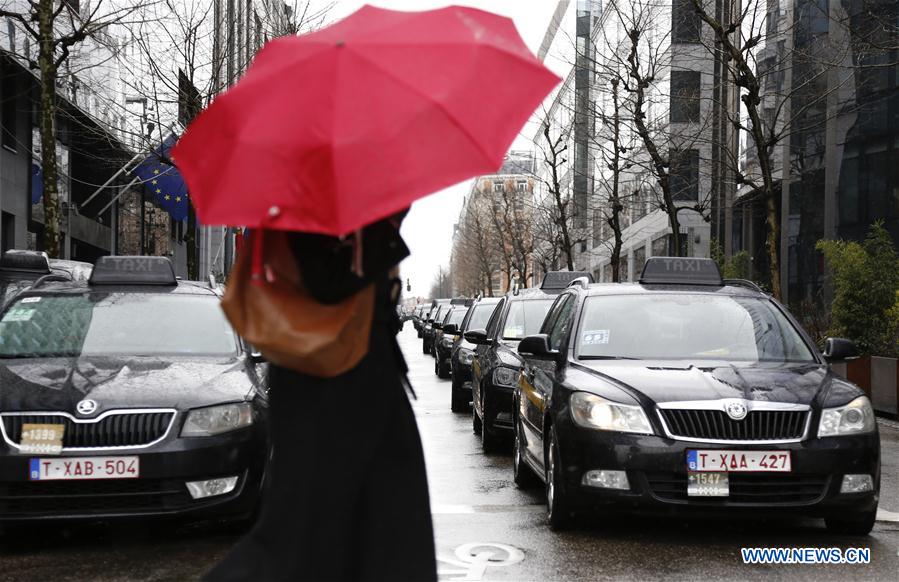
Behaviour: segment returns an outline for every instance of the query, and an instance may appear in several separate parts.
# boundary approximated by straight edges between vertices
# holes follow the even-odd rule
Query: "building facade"
[[[863,240],[873,222],[881,221],[899,246],[899,47],[899,3],[892,0],[844,0],[825,3],[808,0],[768,0],[765,43],[761,57],[764,111],[767,122],[784,136],[775,151],[774,170],[781,236],[779,243],[780,272],[783,297],[792,304],[821,300],[825,292],[825,262],[815,246],[820,239]],[[755,278],[765,282],[769,276],[769,263],[765,243],[768,230],[764,202],[757,193],[743,189],[734,208],[734,248],[748,252]],[[750,143],[745,156],[746,173],[753,173],[759,161]]]
[[[597,281],[612,281],[613,210],[620,205],[619,219],[622,240],[619,280],[630,281],[638,278],[647,257],[674,253],[669,217],[660,209],[662,198],[656,165],[635,124],[635,92],[627,69],[632,46],[631,31],[640,29],[641,35],[634,53],[646,78],[652,79],[644,89],[643,121],[656,149],[670,162],[668,169],[674,202],[678,209],[681,255],[709,256],[713,236],[723,242],[732,238],[731,208],[734,196],[734,168],[726,151],[736,151],[736,136],[728,119],[737,108],[736,95],[718,56],[706,48],[712,41],[711,31],[698,20],[691,0],[674,0],[667,4],[647,1],[580,2],[575,9],[575,35],[552,31],[565,23],[565,18],[554,18],[542,50],[548,60],[565,53],[571,65],[565,81],[543,112],[533,139],[539,152],[551,149],[574,152],[540,168],[538,204],[551,202],[551,191],[558,187],[571,202],[570,230],[576,243],[574,268],[591,272]],[[582,35],[589,17],[589,37]],[[586,183],[588,193],[584,200],[581,190]]]

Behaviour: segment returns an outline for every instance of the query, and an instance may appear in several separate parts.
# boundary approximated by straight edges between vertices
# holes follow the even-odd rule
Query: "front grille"
[[[141,512],[171,510],[190,505],[191,499],[183,483],[175,480],[154,480],[135,479],[131,480],[105,480],[85,481],[0,483],[0,513],[7,517],[49,514],[57,516],[91,514]]]
[[[15,444],[20,443],[23,424],[64,424],[63,449],[80,448],[121,447],[139,446],[151,443],[163,437],[166,433],[174,417],[174,411],[155,411],[112,414],[95,421],[85,422],[76,422],[64,416],[46,414],[8,415],[3,416],[4,429],[8,439]]]
[[[732,440],[754,441],[799,439],[803,436],[809,411],[805,410],[776,411],[772,410],[752,410],[741,420],[734,420],[721,410],[704,410],[660,409],[660,413],[672,436],[725,441]]]
[[[826,490],[828,479],[827,475],[770,474],[728,473],[730,496],[726,497],[688,497],[687,492],[687,475],[682,473],[647,473],[646,477],[653,495],[660,499],[668,501],[689,501],[695,503],[711,505],[729,503],[780,505],[799,505],[811,503],[822,497]]]

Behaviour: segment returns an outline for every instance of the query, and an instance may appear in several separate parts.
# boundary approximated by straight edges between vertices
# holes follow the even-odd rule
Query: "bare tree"
[[[484,294],[492,297],[494,276],[498,268],[498,252],[499,244],[490,214],[492,210],[480,192],[475,192],[460,220],[453,250],[452,276],[455,288],[460,292],[471,295]]]
[[[894,6],[868,0],[861,0],[858,14],[850,17],[842,3],[788,2],[781,11],[777,2],[745,0],[740,4],[724,3],[725,10],[713,11],[705,0],[692,0],[692,5],[701,20],[712,32],[714,42],[705,43],[707,51],[722,54],[728,77],[738,90],[742,111],[731,112],[729,121],[737,132],[747,135],[754,164],[745,170],[737,153],[729,160],[735,171],[737,183],[761,194],[765,207],[767,232],[766,245],[771,289],[774,296],[781,299],[782,292],[780,247],[782,239],[778,195],[788,198],[791,170],[804,171],[807,160],[791,147],[791,136],[825,125],[836,116],[848,114],[856,105],[850,86],[868,70],[892,67],[897,63],[888,55],[899,48]],[[794,42],[802,31],[798,27],[811,27],[811,20],[828,33],[800,46]]]
[[[125,22],[141,5],[138,1],[122,7],[116,7],[100,0],[88,11],[78,13],[73,5],[63,0],[27,0],[27,2],[7,2],[0,9],[0,16],[9,18],[18,23],[37,44],[37,63],[40,80],[40,103],[38,123],[41,142],[41,152],[44,217],[45,221],[43,247],[50,257],[59,257],[61,248],[60,223],[60,207],[58,183],[59,173],[55,145],[58,137],[57,118],[58,112],[57,83],[61,80],[60,70],[69,58],[72,50],[88,39],[96,37],[114,24]]]

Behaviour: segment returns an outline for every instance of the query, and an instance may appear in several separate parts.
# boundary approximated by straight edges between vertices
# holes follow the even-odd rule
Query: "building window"
[[[2,111],[0,119],[0,124],[2,124],[2,145],[14,151],[18,150],[17,129],[17,105],[19,89],[18,75],[13,66],[4,60],[0,69],[0,78],[2,78],[2,85],[3,89],[0,95],[0,99],[2,99]]]
[[[672,38],[673,42],[687,43],[700,41],[700,36],[701,22],[692,0],[672,0]]]
[[[527,190],[527,181],[525,180],[518,180],[517,183],[517,191],[520,192],[526,192]]]
[[[670,187],[673,200],[678,201],[697,201],[699,197],[699,150],[670,150]]]
[[[493,191],[496,193],[500,193],[504,191],[504,183],[501,181],[495,181],[493,187]]]
[[[697,71],[672,71],[671,76],[670,115],[670,122],[677,123],[699,122],[700,117],[701,73]]]

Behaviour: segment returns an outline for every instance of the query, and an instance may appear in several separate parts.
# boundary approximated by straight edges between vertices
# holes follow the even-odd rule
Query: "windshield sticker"
[[[21,300],[20,303],[37,303],[41,301],[41,297],[26,297]]]
[[[14,308],[6,312],[2,318],[2,322],[19,322],[30,321],[36,309]]]
[[[609,344],[610,330],[592,330],[583,332],[583,345],[590,345]]]

